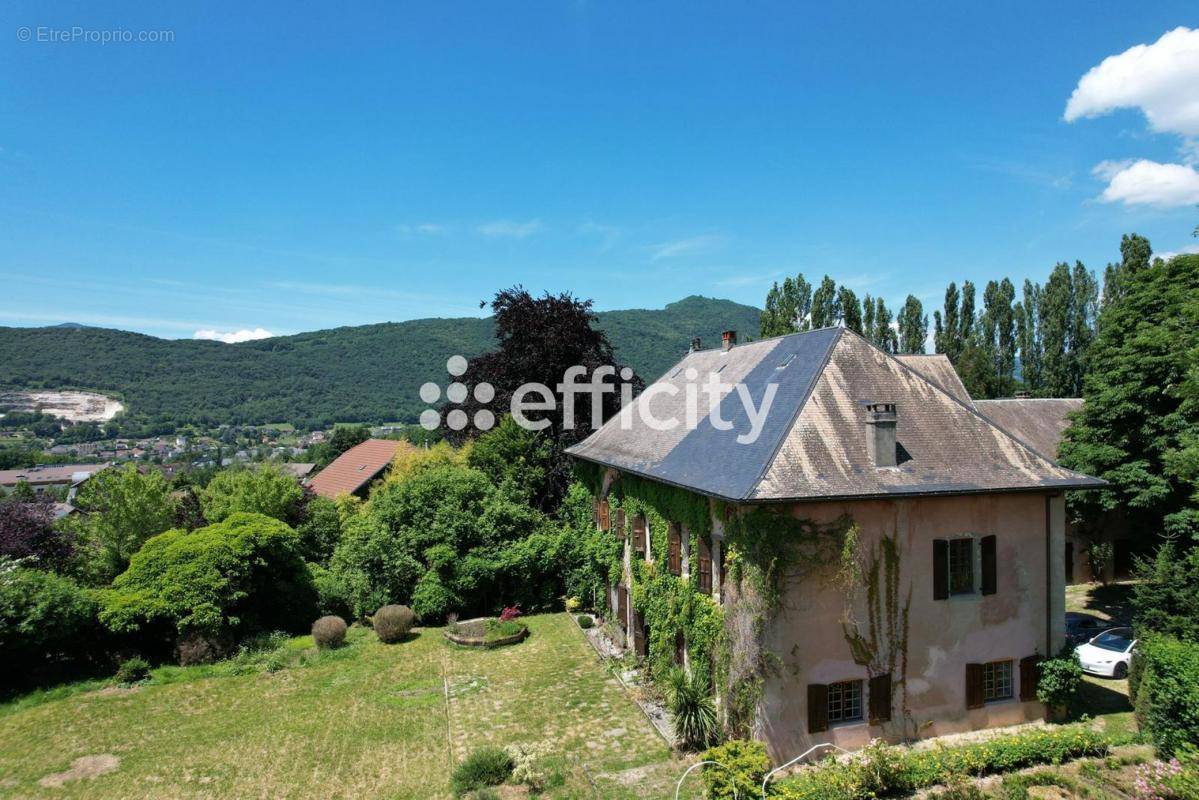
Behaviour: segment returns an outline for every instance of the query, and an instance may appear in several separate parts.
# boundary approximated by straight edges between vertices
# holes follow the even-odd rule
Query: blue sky
[[[1139,231],[1161,252],[1194,247],[1196,120],[1162,110],[1199,104],[1193,59],[1166,48],[1135,52],[1081,88],[1080,79],[1105,59],[1199,22],[1195,3],[878,4],[529,2],[489,3],[223,3],[5,3],[0,18],[0,325],[50,324],[68,320],[176,337],[259,329],[277,334],[389,320],[479,314],[479,301],[514,283],[594,298],[597,308],[659,307],[693,292],[759,304],[772,280],[794,273],[825,274],[898,305],[909,291],[936,305],[948,280],[1044,277],[1055,261],[1080,259],[1097,270],[1116,257],[1121,232]],[[173,42],[46,41],[74,26],[87,30],[171,31]],[[1071,122],[1064,115],[1076,86],[1082,92]]]

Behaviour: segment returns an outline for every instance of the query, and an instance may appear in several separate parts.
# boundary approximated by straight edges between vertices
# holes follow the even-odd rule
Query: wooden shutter
[[[686,649],[686,640],[684,631],[680,630],[676,632],[674,644],[674,663],[680,666],[684,664]]]
[[[645,623],[644,618],[641,612],[634,611],[633,616],[633,628],[634,650],[637,655],[641,657],[646,657],[648,653],[648,646],[649,628]]]
[[[933,543],[933,600],[946,600],[949,595],[948,577],[949,565],[948,552],[949,544],[947,540],[935,539]]]
[[[996,551],[997,539],[995,535],[990,535],[982,538],[980,543],[981,549],[981,594],[986,595],[996,594],[997,589],[997,555]]]
[[[828,686],[821,684],[809,684],[807,692],[808,710],[808,733],[815,733],[827,730],[829,726],[828,721]]]
[[[890,721],[892,717],[892,684],[890,673],[870,678],[868,687],[869,695],[869,724],[878,724]]]
[[[681,574],[681,531],[677,525],[671,524],[669,528],[669,544],[668,569],[670,573],[677,576]]]
[[[1036,654],[1020,659],[1020,701],[1037,701],[1037,687],[1039,680],[1039,665],[1042,658]]]
[[[626,536],[626,515],[623,509],[618,508],[615,517],[615,521],[618,537],[623,541]]]
[[[606,531],[610,529],[609,505],[606,500],[601,500],[599,506],[599,525],[600,529]]]
[[[982,664],[967,664],[965,668],[965,682],[966,708],[971,709],[981,708],[985,705],[984,682],[984,668]]]
[[[644,559],[646,554],[646,521],[644,516],[639,514],[634,516],[632,524],[633,548],[635,555],[640,558]]]
[[[698,538],[698,581],[697,579],[698,590],[706,594],[711,594],[712,588],[712,569],[710,548],[706,540],[702,536]]]

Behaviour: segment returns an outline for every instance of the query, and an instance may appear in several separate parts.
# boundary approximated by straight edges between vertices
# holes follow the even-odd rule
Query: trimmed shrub
[[[29,677],[42,677],[47,672],[78,664],[97,654],[102,644],[102,630],[96,621],[97,605],[91,593],[68,578],[40,570],[18,567],[0,572],[0,665],[0,674],[5,684],[29,681]]]
[[[759,796],[763,779],[772,766],[763,743],[750,740],[731,740],[717,747],[712,748],[703,753],[700,759],[718,762],[724,768],[708,765],[703,768],[702,777],[705,788],[705,797],[711,800],[732,800],[735,788],[737,798],[750,798]]]
[[[412,610],[406,606],[398,605],[386,605],[377,610],[372,620],[373,627],[380,641],[387,643],[394,643],[403,640],[411,630],[415,621],[415,616]]]
[[[1083,671],[1076,652],[1043,661],[1040,665],[1037,689],[1037,700],[1051,708],[1068,706],[1076,695],[1083,681]]]
[[[114,677],[118,683],[128,685],[138,683],[150,678],[150,665],[143,659],[135,657],[125,660],[120,664]]]
[[[316,595],[308,567],[300,557],[298,537],[286,524],[259,514],[237,513],[220,523],[193,531],[172,530],[151,538],[131,559],[128,570],[117,577],[110,589],[101,592],[101,620],[113,631],[165,630],[176,639],[204,639],[217,655],[231,642],[260,631],[280,630],[296,633],[304,631],[304,621],[315,616]]]
[[[577,622],[582,629],[586,630],[592,628],[594,625],[594,621],[592,617],[586,614],[582,614],[577,617]]]
[[[702,749],[715,743],[718,737],[718,724],[716,712],[706,679],[697,673],[688,675],[681,670],[675,670],[668,676],[668,704],[673,715],[674,731],[681,747],[693,749]]]
[[[345,620],[338,616],[324,616],[314,622],[312,628],[312,634],[314,642],[319,649],[333,649],[343,645],[346,637],[347,627]]]
[[[1170,757],[1187,745],[1199,744],[1199,646],[1160,635],[1140,641],[1135,659],[1143,659],[1136,701],[1136,714],[1144,732],[1150,736],[1162,757]]]
[[[503,749],[496,747],[483,747],[475,750],[456,766],[451,777],[451,783],[455,796],[461,796],[470,791],[504,783],[513,772],[513,760]]]

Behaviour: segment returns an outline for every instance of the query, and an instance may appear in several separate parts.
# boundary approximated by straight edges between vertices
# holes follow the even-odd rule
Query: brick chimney
[[[722,350],[727,351],[737,344],[737,334],[735,330],[727,330],[722,332]]]
[[[701,348],[701,337],[692,337],[690,344],[690,352],[698,352]]]
[[[896,433],[897,417],[896,404],[883,402],[867,403],[868,449],[877,468],[897,467],[897,440]]]

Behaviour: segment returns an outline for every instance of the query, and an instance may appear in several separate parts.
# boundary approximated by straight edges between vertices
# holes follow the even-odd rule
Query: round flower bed
[[[514,644],[524,640],[529,634],[528,626],[517,620],[500,621],[494,618],[478,618],[452,623],[444,632],[445,638],[453,643],[464,646],[491,648]]]

